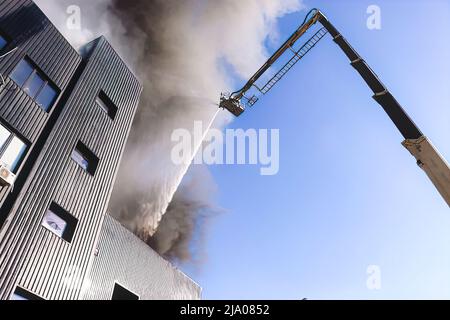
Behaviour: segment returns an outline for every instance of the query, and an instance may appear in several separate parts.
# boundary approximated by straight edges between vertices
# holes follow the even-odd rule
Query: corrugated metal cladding
[[[1,55],[17,47],[15,51],[0,59],[0,72],[5,80],[5,86],[0,87],[0,121],[7,124],[28,141],[31,150],[34,146],[35,141],[42,131],[54,108],[48,113],[43,110],[25,93],[14,84],[8,77],[20,60],[26,55],[51,79],[61,92],[61,96],[67,87],[82,59],[79,55],[49,21],[34,3],[28,0],[0,0],[0,32],[10,40],[9,45]],[[10,188],[0,186],[0,206],[4,201]]]
[[[141,301],[153,299],[164,300],[175,299],[179,300],[188,299],[200,299],[201,291],[200,287],[162,258],[144,243],[111,217],[106,215],[100,236],[97,255],[94,260],[91,272],[85,281],[84,290],[84,299],[91,300],[111,300],[115,283],[119,284],[140,297]]]
[[[98,38],[82,72],[43,148],[0,234],[0,298],[8,299],[17,285],[45,299],[79,299],[83,280],[89,269],[95,246],[110,196],[115,176],[138,103],[142,87],[110,45],[104,38]],[[76,218],[78,222],[71,244],[65,241],[41,226],[44,214],[53,201]],[[71,154],[79,140],[100,159],[94,177],[71,159]],[[104,91],[118,109],[113,121],[95,101],[100,90]],[[57,63],[50,54],[47,58]]]
[[[199,299],[201,290],[194,282],[173,268],[146,245],[110,217],[105,214],[120,160],[138,103],[142,86],[104,38],[99,38],[86,46],[84,59],[76,52],[31,0],[0,0],[0,33],[9,40],[8,46],[0,55],[15,50],[0,60],[0,72],[6,83],[0,89],[0,121],[29,143],[27,154],[19,171],[14,189],[0,187],[0,299],[8,299],[17,286],[45,299],[110,299],[116,282],[136,293],[143,299]],[[59,88],[60,94],[57,102],[48,114],[44,111],[8,77],[20,60],[26,56]],[[76,228],[70,244],[41,226],[44,215],[53,202],[77,219]],[[79,141],[100,160],[94,175],[89,174],[71,159],[71,153]],[[113,119],[95,101],[101,90],[118,109]],[[100,236],[98,256],[93,255]],[[105,219],[104,230],[100,232]]]

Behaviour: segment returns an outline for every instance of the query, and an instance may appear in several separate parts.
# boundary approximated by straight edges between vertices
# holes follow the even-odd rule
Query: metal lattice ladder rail
[[[316,32],[300,49],[294,52],[294,54],[288,62],[259,90],[261,93],[265,94],[272,89],[272,88],[277,82],[281,80],[286,73],[300,60],[325,36],[329,32],[324,28],[322,28]]]

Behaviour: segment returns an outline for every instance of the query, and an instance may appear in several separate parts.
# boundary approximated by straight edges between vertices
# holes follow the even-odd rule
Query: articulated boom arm
[[[311,26],[317,22],[320,16],[319,14],[315,14],[311,18],[302,24],[291,36],[269,59],[249,80],[242,89],[237,92],[235,98],[239,99],[243,97],[244,93],[250,89],[255,83],[275,62],[289,49],[300,39]]]
[[[229,95],[222,95],[220,107],[228,110],[238,117],[245,110],[241,102],[243,98],[247,100],[247,104],[251,106],[257,101],[256,97],[247,98],[246,94],[252,87],[256,87],[263,94],[269,91],[291,68],[298,61],[327,33],[331,35],[334,41],[341,49],[349,59],[351,64],[357,71],[373,92],[373,98],[383,108],[405,139],[403,144],[416,159],[418,164],[426,173],[446,202],[450,207],[450,166],[409,117],[401,106],[368,65],[340,33],[319,10],[313,9],[307,16],[304,22],[297,30],[248,81],[243,88]],[[284,67],[261,88],[257,87],[255,83],[289,48],[295,54]],[[297,52],[292,49],[296,41],[316,22],[320,22],[323,27],[302,47]]]
[[[312,26],[319,20],[321,16],[320,11],[314,9],[309,12],[304,21],[300,26],[285,42],[261,67],[248,81],[241,89],[230,94],[222,94],[220,102],[220,107],[229,111],[236,116],[240,115],[244,112],[244,108],[241,102],[242,98],[247,101],[247,105],[252,106],[257,102],[258,98],[255,96],[248,98],[245,94],[253,87],[257,88],[257,90],[264,94],[270,90],[293,66],[326,34],[325,28],[318,32],[301,48],[297,51],[294,51],[293,46],[308,30]],[[269,69],[287,50],[291,50],[293,52],[293,56],[285,66],[267,83],[261,88],[257,87],[256,83]]]

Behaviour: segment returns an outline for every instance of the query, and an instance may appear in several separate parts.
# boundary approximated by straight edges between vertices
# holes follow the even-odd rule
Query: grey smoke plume
[[[175,194],[166,211],[155,234],[151,237],[147,238],[148,234],[139,235],[144,239],[158,252],[164,257],[172,261],[182,263],[189,262],[198,265],[203,261],[204,257],[203,246],[208,228],[212,218],[222,212],[211,201],[216,190],[209,188],[215,184],[210,174],[206,167],[197,166],[192,168],[184,178],[182,183]]]
[[[174,165],[170,158],[171,143],[170,137],[173,130],[179,128],[192,129],[194,120],[203,121],[205,129],[216,113],[217,107],[212,104],[217,101],[221,91],[232,86],[227,70],[232,70],[233,75],[244,79],[248,78],[266,58],[265,42],[268,38],[273,41],[277,39],[276,22],[279,17],[302,8],[301,0],[226,0],[220,1],[200,0],[38,0],[38,4],[54,19],[61,30],[77,46],[100,34],[104,34],[140,77],[144,87],[142,99],[124,155],[110,204],[110,213],[166,257],[181,261],[192,260],[192,244],[203,221],[215,211],[211,193],[204,190],[214,190],[214,182],[192,169],[186,181],[177,189],[189,167]],[[81,7],[82,30],[69,30],[65,27],[67,15],[62,15],[61,11],[74,3]],[[230,119],[226,113],[220,113],[213,126],[222,126]]]

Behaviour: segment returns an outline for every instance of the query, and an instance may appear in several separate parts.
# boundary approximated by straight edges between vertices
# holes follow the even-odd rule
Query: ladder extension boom
[[[396,126],[405,139],[402,144],[416,158],[418,166],[423,169],[450,208],[450,166],[433,145],[427,137],[426,138],[389,91],[382,83],[373,71],[337,30],[328,20],[325,16],[321,14],[320,23],[326,28],[333,38],[334,42],[339,46],[349,59],[351,63],[374,93],[374,99],[384,110]]]
[[[432,144],[423,134],[401,106],[381,81],[375,73],[335,27],[331,23],[319,10],[313,9],[308,14],[303,23],[296,31],[250,79],[243,88],[227,96],[222,95],[220,105],[220,107],[228,110],[237,116],[241,114],[244,110],[241,101],[245,94],[255,83],[275,62],[284,52],[290,48],[313,25],[319,21],[351,62],[350,63],[366,83],[373,93],[373,99],[381,106],[405,139],[403,143],[404,147],[416,158],[418,164],[426,173],[448,205],[450,207],[450,169],[449,165]],[[269,86],[267,91],[293,66],[288,64],[288,68],[283,67],[265,86]],[[311,13],[314,15],[308,19]],[[309,40],[310,42],[317,34]],[[259,91],[265,93],[263,89]],[[276,79],[275,83],[272,79]],[[252,98],[254,102],[256,98]]]
[[[256,81],[277,61],[287,50],[293,46],[298,39],[305,34],[307,30],[319,20],[320,16],[316,12],[308,21],[307,19],[310,14],[307,15],[304,22],[285,42],[267,61],[249,80],[242,89],[232,94],[237,94],[234,98],[241,99],[244,93],[249,90]]]

